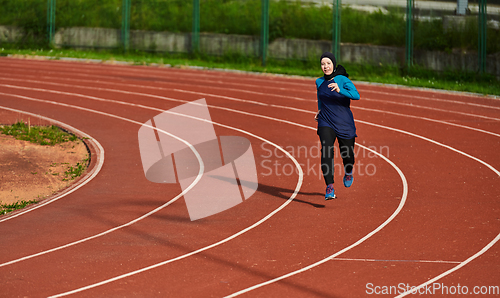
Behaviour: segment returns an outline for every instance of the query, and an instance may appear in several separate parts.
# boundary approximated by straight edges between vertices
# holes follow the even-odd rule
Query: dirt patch
[[[69,186],[74,181],[65,173],[71,166],[75,167],[78,163],[86,165],[83,161],[89,157],[87,148],[81,140],[59,144],[54,146],[43,146],[26,141],[16,140],[14,137],[0,134],[0,202],[3,204],[9,204],[23,200],[27,201],[35,199],[39,200],[51,195]],[[65,182],[64,179],[70,179]]]

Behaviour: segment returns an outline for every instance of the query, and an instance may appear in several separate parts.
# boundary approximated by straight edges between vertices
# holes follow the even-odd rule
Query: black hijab
[[[349,76],[345,69],[342,65],[337,65],[335,55],[330,52],[324,52],[321,57],[320,59],[320,63],[323,58],[328,58],[331,60],[334,67],[332,74],[328,75],[325,74],[324,77],[327,81],[338,75],[342,75],[347,77]]]

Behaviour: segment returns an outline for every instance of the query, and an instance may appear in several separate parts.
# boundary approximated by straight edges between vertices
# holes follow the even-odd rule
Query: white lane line
[[[288,152],[276,144],[266,139],[244,130],[225,125],[220,123],[212,122],[215,125],[234,130],[245,134],[270,144],[270,145],[274,146],[281,151],[292,160],[297,167],[299,174],[298,182],[294,192],[286,202],[276,209],[263,219],[249,227],[219,242],[218,245],[226,242],[234,238],[259,225],[281,210],[291,202],[295,198],[301,187],[303,180],[303,172],[297,160]],[[107,115],[106,113],[85,108],[51,101],[31,98],[25,96],[5,94],[0,92],[0,95],[6,95],[39,102],[75,108],[100,114]],[[119,228],[124,227],[136,222],[141,219],[136,220],[94,236],[78,241],[72,243],[71,246],[103,235],[111,232]],[[64,248],[71,245],[67,245],[46,251],[41,253],[16,260],[6,263],[0,265],[0,267],[17,262],[43,254]],[[148,216],[174,201],[172,199],[170,202],[152,211],[140,218]],[[154,107],[140,106],[143,108],[147,108],[152,110],[163,111],[163,110]],[[208,120],[189,116],[192,118],[200,121],[204,121],[208,122]],[[181,259],[191,255],[181,256],[175,259]],[[205,250],[209,248],[202,248],[197,253]],[[130,119],[131,122],[140,123]],[[122,117],[114,116],[119,118],[122,119]],[[213,245],[212,245],[211,248],[217,245]],[[132,104],[122,103],[128,105]],[[172,262],[170,259],[168,262]]]
[[[286,202],[262,219],[250,226],[237,233],[218,242],[187,254],[132,272],[83,288],[74,290],[70,292],[60,294],[52,297],[63,296],[82,291],[104,284],[152,269],[178,260],[183,259],[227,242],[258,226],[286,207],[297,195],[303,182],[303,172],[299,163],[291,154],[279,146],[261,137],[244,130],[231,127],[220,123],[212,122],[213,124],[240,132],[251,136],[274,146],[280,150],[294,162],[299,173],[299,177],[297,185],[293,193]],[[166,204],[154,210],[138,219],[118,227],[114,228],[102,233],[74,242],[70,244],[40,253],[6,263],[0,265],[0,267],[58,250],[96,238],[136,222],[145,217],[150,215],[174,201],[173,199]],[[109,115],[106,113],[76,106],[39,99],[36,99],[18,95],[9,95],[28,100],[45,103],[70,107],[104,115]],[[127,119],[119,116],[113,115],[111,116],[119,119]],[[209,121],[204,119],[200,119],[195,117],[189,117],[204,121]],[[128,120],[131,122],[141,124],[133,120]],[[0,92],[0,95],[8,95]],[[186,191],[180,194],[183,195]],[[152,109],[157,109],[149,107]]]
[[[357,145],[375,154],[386,161],[388,163],[396,170],[400,177],[402,181],[403,187],[403,192],[402,197],[398,206],[396,210],[392,213],[390,217],[386,219],[383,223],[366,235],[354,243],[348,246],[333,254],[326,258],[297,270],[289,273],[267,281],[255,285],[226,296],[224,297],[235,297],[240,295],[254,290],[279,281],[298,274],[307,271],[311,269],[327,262],[333,259],[347,251],[361,244],[384,228],[386,226],[399,214],[403,207],[406,201],[408,193],[408,186],[406,178],[401,170],[389,159],[383,155],[373,150],[362,145]]]
[[[153,76],[159,76],[162,78],[173,78],[177,79],[179,78],[192,79],[193,73],[197,70],[185,71],[187,70],[177,71],[173,68],[167,69],[160,69],[154,68],[142,69],[138,67],[127,67],[127,71],[126,74],[121,70],[111,65],[105,65],[111,67],[106,71],[107,77],[119,76],[119,78],[138,79],[133,77],[135,75],[140,75],[140,78],[150,78]],[[252,76],[247,74],[247,76],[243,79],[236,79],[229,74],[222,76],[216,76],[214,81],[214,74],[220,74],[220,72],[205,72],[205,73],[197,71],[197,78],[207,83],[227,86],[232,85],[236,87],[248,87],[260,89],[265,88],[275,90],[290,91],[290,88],[280,87],[275,86],[273,87],[251,84],[246,84],[242,81],[254,81],[259,84],[263,82],[269,83],[269,74],[262,74],[268,78],[258,78],[261,74],[257,73]],[[68,71],[68,66],[64,65],[58,68],[73,75],[83,74],[81,75],[91,76],[94,71],[102,72],[102,67],[92,67],[92,70],[88,71],[89,66],[84,72],[80,67],[78,71]],[[271,81],[276,84],[297,86],[299,83],[287,82],[278,76],[274,75],[275,80]],[[31,66],[29,66],[31,71],[41,71],[38,69],[33,70]],[[314,88],[312,84],[308,84],[309,87]],[[21,64],[26,70],[25,64]],[[54,66],[48,66],[52,70]],[[44,72],[48,72],[48,70],[43,69]],[[300,77],[298,79],[308,80]],[[303,93],[303,90],[298,91]],[[12,67],[18,68],[19,66]]]
[[[485,119],[489,120],[500,121],[499,118],[490,117],[482,115],[461,112],[448,110],[440,109],[418,105],[408,104],[384,100],[372,99],[367,97],[363,97],[363,100],[380,102],[398,105],[402,105],[416,108],[427,109],[435,111],[451,113],[472,117],[476,117]],[[216,96],[220,98],[231,100],[237,100],[256,104],[265,106],[268,104],[260,102],[248,100],[236,99],[232,97],[217,95],[206,93],[191,91],[184,90],[180,89],[167,89],[170,91],[184,92],[186,93],[197,94],[203,96]],[[254,91],[234,89],[225,87],[224,90],[229,91],[241,92],[264,96],[270,96],[269,94]],[[291,96],[279,95],[273,94],[272,96],[283,98],[292,99],[303,101],[309,101],[313,102],[314,100],[305,99],[297,97]],[[44,84],[56,84],[58,83],[44,82]],[[186,85],[190,86],[192,85],[180,83],[176,85]],[[221,89],[221,87],[210,87],[213,89]],[[497,108],[494,106],[484,106],[486,107]],[[158,83],[164,84],[165,82],[158,81]],[[126,86],[132,86],[129,84],[122,84]],[[143,88],[147,88],[147,86],[138,86]],[[11,78],[3,78],[8,80]],[[424,96],[419,98],[425,98]]]
[[[336,261],[350,261],[371,262],[388,262],[390,263],[395,262],[399,262],[406,263],[404,262],[411,263],[430,263],[449,264],[457,264],[462,262],[456,261],[435,260],[396,260],[392,259],[388,260],[376,259],[369,259],[349,258],[334,258],[331,260]]]
[[[475,259],[479,257],[483,254],[500,240],[500,234],[498,234],[491,242],[478,252],[456,266],[431,279],[417,286],[410,291],[407,291],[395,297],[397,298],[404,297],[410,294],[414,294],[415,293],[420,289],[427,286],[448,275],[460,269]]]
[[[165,208],[180,198],[194,187],[198,183],[202,176],[204,171],[204,164],[199,154],[193,146],[188,142],[170,133],[158,128],[133,120],[119,116],[99,111],[77,106],[45,100],[42,100],[24,96],[0,92],[0,95],[15,97],[21,99],[66,107],[102,115],[107,117],[114,118],[142,126],[148,127],[159,132],[167,135],[183,143],[191,149],[195,155],[199,163],[200,167],[197,177],[195,179],[188,187],[175,197],[166,203],[147,213],[129,222],[89,237],[61,246],[14,260],[0,264],[0,267],[2,267],[56,251],[88,241],[110,233],[131,225]],[[177,115],[186,116],[176,113],[171,113]]]
[[[269,104],[250,100],[245,100],[237,98],[213,94],[204,92],[200,92],[178,89],[169,89],[160,87],[144,86],[129,84],[125,84],[115,83],[115,85],[121,85],[125,87],[133,87],[142,88],[165,91],[174,91],[193,94],[197,95],[215,97],[240,102],[255,104],[265,106],[273,107],[301,112],[310,113],[314,114],[315,112],[289,106],[285,106],[273,104]],[[85,86],[81,86],[50,82],[39,81],[35,80],[27,80],[4,78],[0,78],[1,79],[25,82],[30,82],[63,87],[80,88],[90,90],[99,90],[119,93],[137,95],[173,101],[179,101],[179,100],[151,94],[107,88]],[[500,138],[500,134],[472,127],[435,119],[387,111],[354,106],[350,108],[373,112],[384,113],[404,117],[423,120],[458,127],[492,135]],[[84,80],[91,83],[102,83],[106,84],[108,83],[98,81]],[[48,92],[51,90],[45,89],[40,89]],[[28,87],[17,86],[22,89]],[[275,96],[281,97],[279,94]]]
[[[455,114],[469,116],[479,118],[496,121],[500,121],[500,118],[490,117],[482,115],[468,113],[448,110],[425,106],[406,103],[398,102],[383,100],[373,99],[365,97],[362,98],[367,101],[379,102],[389,104],[404,106],[414,108],[436,111],[441,112]]]
[[[459,150],[454,148],[454,147],[449,146],[429,138],[419,135],[406,131],[394,128],[376,124],[373,123],[360,120],[356,120],[360,123],[363,123],[367,125],[388,129],[397,132],[421,139],[428,142],[432,143],[450,150],[469,158],[474,160],[482,164],[491,170],[500,177],[500,172],[495,168],[489,164],[478,158]]]
[[[445,102],[453,104],[457,104],[468,105],[484,108],[491,109],[499,109],[500,111],[500,107],[496,106],[480,104],[467,101],[449,100],[440,98],[436,98],[423,96],[414,95],[398,94],[394,93],[386,92],[371,90],[363,90],[363,92],[379,94],[392,96],[405,97],[412,99],[419,99],[431,101],[441,102]],[[475,96],[469,96],[465,95],[463,96],[475,98],[479,98],[481,97]],[[433,91],[428,91],[431,92]]]
[[[263,220],[244,230],[235,236],[234,235],[210,246],[201,249],[176,258],[165,261],[157,264],[128,273],[91,285],[68,292],[59,294],[52,297],[60,297],[83,291],[122,279],[132,275],[138,274],[172,262],[178,260],[182,259],[224,243],[234,238],[267,220],[265,217]],[[406,201],[407,187],[406,179],[402,176],[404,187],[402,202],[400,202],[400,207],[389,220],[390,222],[395,217]],[[263,118],[290,124],[301,127],[311,129],[316,129],[311,127],[288,121],[264,116]],[[278,148],[293,160],[300,172],[300,180],[302,180],[303,173],[299,164],[289,153],[278,146]],[[377,155],[382,156],[384,160],[389,160],[377,152],[363,146],[358,145],[366,150],[370,151]],[[280,209],[285,207],[283,205],[288,204],[296,195],[299,189],[297,188],[289,201],[285,202]],[[98,100],[104,101],[113,102],[136,106],[137,105],[133,104],[103,99]],[[367,239],[384,227],[382,225],[379,230],[377,230],[363,238],[362,241]],[[241,112],[248,115],[256,115],[251,113]],[[276,210],[271,216],[278,211],[280,210]],[[395,167],[399,172],[400,172],[399,168]],[[216,126],[221,124],[214,123]],[[41,89],[38,91],[42,91],[46,89]],[[391,161],[390,164],[395,166]],[[147,108],[146,106],[140,106]],[[349,247],[345,251],[351,248]]]
[[[300,187],[298,186],[288,201],[267,217],[241,232],[212,245],[184,255],[134,271],[91,285],[53,296],[54,297],[60,297],[94,288],[121,279],[150,270],[169,263],[186,258],[193,255],[222,244],[234,238],[259,225],[287,205],[296,195]],[[294,125],[302,128],[315,129],[315,128],[284,120],[245,112],[239,111],[237,112],[248,115],[256,116],[267,119]],[[404,191],[402,201],[399,208],[388,221],[392,221],[404,204],[407,193],[407,184],[403,174],[402,178],[404,186]],[[293,160],[300,172],[300,183],[301,185],[303,175],[301,167],[295,159],[286,151],[274,144],[276,146],[291,159]],[[160,109],[145,106],[111,100],[99,99],[101,101],[120,103],[125,105],[136,106],[158,110]],[[386,160],[402,174],[398,168],[384,156],[375,151],[361,145],[358,145],[366,150],[370,151]],[[367,239],[384,227],[382,226],[377,230],[364,237],[361,242]],[[214,125],[218,125],[229,128],[228,126],[217,123],[214,122]],[[346,251],[354,246],[351,246],[342,251]],[[250,133],[237,129],[237,130],[248,134]],[[226,110],[231,111],[231,108]],[[42,91],[46,89],[39,89]],[[261,137],[253,136],[259,138]]]
[[[379,126],[381,125],[376,125],[372,123],[366,122],[364,122],[365,124],[378,126],[380,127],[387,128],[389,127]],[[259,117],[266,118],[270,119],[272,117],[269,117],[258,115]],[[397,130],[392,128],[388,128],[390,129],[401,132],[404,132],[401,130]],[[292,123],[294,122],[287,121],[283,121],[286,123]],[[306,127],[306,126],[298,124],[298,125],[302,127]],[[425,138],[428,140],[431,140],[427,138]],[[460,151],[456,150],[459,152],[462,152]],[[438,142],[435,143],[439,144]],[[246,113],[249,114],[251,113]],[[450,146],[449,148],[451,148]]]
[[[262,219],[250,226],[242,230],[241,231],[213,244],[174,258],[161,262],[136,270],[96,283],[66,292],[50,296],[48,297],[51,298],[62,297],[81,292],[114,282],[118,280],[148,271],[165,265],[173,262],[187,258],[225,243],[238,237],[266,221],[287,206],[297,195],[303,181],[303,171],[297,161],[287,152],[274,143],[269,143],[279,149],[290,158],[291,158],[295,165],[299,171],[299,181],[296,188],[293,193],[286,202]],[[264,141],[265,139],[254,135],[253,136]],[[213,123],[220,126],[216,122]]]
[[[373,91],[371,90],[364,90],[362,91],[394,96],[400,96],[435,101],[440,101],[463,104],[487,108],[500,109],[500,107],[489,105],[478,104],[467,101],[463,102],[422,96],[417,96],[401,95],[396,89],[394,93]],[[281,90],[291,91],[297,93],[309,92],[314,99],[306,99],[292,96],[278,95],[271,95],[289,99],[293,99],[301,101],[316,101],[314,92],[309,91],[307,87],[312,87],[309,89],[314,90],[313,83],[308,84],[302,84],[306,90],[300,89],[281,88]],[[230,88],[226,86],[220,87],[214,86],[212,87],[204,86],[213,89],[220,89],[257,95],[269,96],[271,94],[254,91],[237,89],[235,88]],[[159,73],[162,77],[171,78],[177,78],[177,75],[174,75],[168,72],[163,71]],[[134,72],[144,74],[148,76],[152,76],[150,70],[134,69]],[[480,96],[467,95],[463,95],[464,97],[481,99]],[[255,81],[269,83],[269,81],[265,79],[257,79],[256,77]],[[215,81],[203,80],[206,82],[210,82],[214,84],[221,84],[221,81]],[[246,84],[245,86],[259,88],[261,85],[250,85]],[[175,83],[178,85],[184,85],[191,86],[191,84],[183,83]],[[109,79],[117,77],[105,76],[100,76],[100,77]],[[166,84],[167,83],[157,79],[156,83]],[[383,101],[389,103],[398,104],[397,102],[389,101]],[[44,71],[47,73],[52,73],[57,74],[56,72]],[[289,83],[295,86],[298,85],[295,83]],[[433,90],[423,91],[426,92],[433,92]],[[367,83],[360,82],[360,84],[365,85]],[[238,87],[244,86],[238,83]],[[82,75],[88,77],[92,77],[89,75]],[[179,75],[190,75],[191,74],[181,74]],[[58,78],[62,80],[66,78]],[[411,88],[407,88],[407,90],[411,90]],[[369,99],[364,97],[363,97],[363,99]],[[209,75],[208,77],[214,77]],[[274,87],[273,90],[277,90]]]
[[[376,229],[360,240],[350,246],[339,251],[324,259],[310,265],[289,273],[267,281],[255,285],[239,291],[225,297],[235,297],[265,286],[279,281],[306,271],[325,263],[330,260],[332,260],[348,250],[360,244],[377,232],[391,221],[388,219]],[[418,138],[432,143],[460,154],[472,159],[484,165],[490,169],[500,177],[500,172],[487,163],[473,156],[449,146],[422,136],[413,133],[398,129],[359,120],[357,122],[397,132]],[[485,252],[500,240],[500,232],[489,244],[484,247],[477,253],[472,256],[465,261],[460,263],[459,265],[432,279],[433,282],[459,269],[478,257]],[[399,212],[404,205],[400,205],[390,218],[392,220]],[[383,155],[377,154],[382,158],[387,160],[393,167],[397,167]],[[407,193],[407,185],[405,179],[404,183],[405,189],[405,196]],[[398,167],[398,171],[403,180],[404,176]],[[430,283],[429,281],[419,286],[421,288]],[[404,293],[406,295],[412,293],[412,290]]]
[[[171,263],[175,261],[180,260],[214,247],[224,243],[240,235],[254,227],[252,226],[241,232],[212,245],[203,248],[193,252],[146,267],[124,274],[93,284],[70,291],[51,296],[49,297],[52,298],[61,297],[77,293],[101,286],[134,275]],[[383,155],[373,150],[362,145],[359,146],[379,156],[385,160],[397,170],[403,182],[403,193],[402,198],[397,210],[383,224],[354,244],[343,249],[341,252],[344,252],[356,246],[372,236],[383,228],[387,224],[394,219],[395,216],[399,213],[406,201],[408,190],[406,179],[398,167]],[[300,169],[301,178],[303,174],[300,166],[296,160],[292,159],[296,165],[297,169]],[[303,125],[286,121],[286,123],[294,124],[295,126],[304,127]],[[279,147],[278,148],[291,158],[294,158],[287,152]],[[266,217],[259,222],[253,225],[256,226],[268,219]],[[297,188],[292,196],[295,197],[298,191]],[[282,122],[282,119],[274,119],[277,121]],[[287,203],[291,202],[292,198],[290,198]],[[315,129],[311,127],[306,127],[304,128]],[[268,217],[272,216],[271,213]]]
[[[44,92],[62,95],[66,95],[74,97],[79,97],[93,100],[103,102],[120,104],[122,105],[136,107],[158,111],[163,112],[163,110],[158,108],[147,106],[141,104],[137,104],[115,100],[108,99],[76,93],[66,92],[47,89],[23,87],[11,85],[6,85],[0,84],[0,86],[16,89],[22,89],[26,90]],[[252,116],[272,120],[276,122],[277,118],[241,111],[223,107],[208,105],[210,108],[214,108],[218,109]],[[177,102],[188,103],[189,101],[148,94],[138,93],[136,92],[122,91],[122,93],[141,95],[159,99]],[[297,124],[290,121],[279,119],[280,122],[291,124]],[[309,128],[306,124],[301,126]]]
[[[90,182],[91,180],[95,178],[102,168],[104,161],[104,149],[100,143],[94,138],[82,131],[65,123],[46,117],[37,114],[10,108],[4,106],[0,106],[0,109],[2,109],[25,114],[48,121],[80,136],[88,139],[90,144],[96,153],[96,164],[91,170],[84,175],[81,180],[67,188],[64,191],[49,199],[43,200],[37,204],[11,215],[7,214],[4,218],[0,219],[0,223],[33,211],[43,206],[47,205],[64,197],[74,192]]]
[[[214,79],[211,83],[220,84],[227,82],[229,80],[238,80],[233,78],[232,73],[236,73],[246,75],[245,81],[252,81],[258,84],[264,82],[269,84],[269,77],[273,83],[296,87],[301,86],[301,89],[280,88],[280,90],[285,90],[295,92],[304,92],[304,88],[314,88],[312,82],[316,77],[293,76],[277,74],[270,74],[256,73],[223,69],[208,69],[204,72],[198,72],[200,77]],[[461,104],[489,108],[500,109],[500,107],[472,103],[468,101],[463,102],[454,100],[448,100],[441,98],[407,95],[401,94],[401,91],[416,91],[420,93],[432,93],[442,97],[443,94],[477,99],[481,99],[485,98],[481,94],[467,93],[461,93],[458,91],[451,91],[457,94],[452,94],[445,90],[419,87],[413,88],[409,86],[395,85],[388,85],[380,84],[385,88],[393,89],[393,93],[371,90],[362,90],[362,92],[369,92],[386,95],[407,97]],[[145,68],[131,67],[128,69],[132,73],[144,74],[149,78],[152,74],[161,76],[165,78],[191,77],[194,69],[189,72],[179,70],[171,67],[165,68],[149,67]],[[80,68],[91,69],[85,73],[90,73],[95,70],[101,71],[103,67],[95,65],[85,64]],[[372,87],[378,85],[367,82],[359,81],[354,82],[365,87]],[[24,66],[24,63],[11,60],[10,66],[15,67]],[[52,62],[38,61],[34,61],[40,65],[47,66]],[[58,65],[60,69],[67,71],[67,65]],[[106,65],[116,71],[120,71],[111,64]],[[259,87],[260,85],[248,85],[251,87]],[[239,81],[236,86],[241,86]],[[243,90],[231,89],[244,92]],[[294,82],[289,82],[291,78]],[[43,70],[47,73],[50,71]]]
[[[500,134],[473,127],[458,124],[451,122],[444,121],[431,118],[417,116],[406,114],[402,114],[400,113],[381,110],[373,109],[358,107],[350,107],[356,109],[369,111],[370,112],[375,112],[384,113],[392,115],[410,118],[422,120],[432,122],[438,123],[446,125],[453,126],[465,129],[476,131],[482,133],[488,134],[493,136],[500,137]]]

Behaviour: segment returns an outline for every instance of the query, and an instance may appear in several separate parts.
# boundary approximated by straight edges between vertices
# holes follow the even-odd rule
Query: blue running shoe
[[[326,189],[325,200],[329,200],[337,198],[336,197],[334,191],[334,189],[333,184],[329,184]]]
[[[344,186],[346,187],[350,187],[352,184],[354,179],[352,174],[346,174],[343,179]]]

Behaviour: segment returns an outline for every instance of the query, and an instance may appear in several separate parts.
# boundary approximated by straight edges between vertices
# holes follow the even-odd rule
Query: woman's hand
[[[328,88],[331,88],[331,91],[335,91],[339,93],[340,91],[340,89],[337,83],[330,83],[328,86]]]
[[[318,110],[316,114],[314,119],[316,120],[314,121],[318,121],[318,116],[320,112],[320,110]]]

